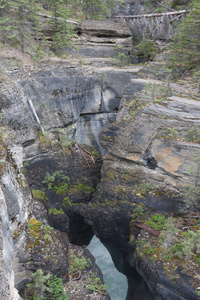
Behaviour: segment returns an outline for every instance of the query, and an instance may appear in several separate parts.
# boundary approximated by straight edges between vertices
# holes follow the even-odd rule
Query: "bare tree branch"
[[[176,10],[170,8],[165,6],[166,5],[163,5],[157,1],[156,2],[157,4],[164,8],[165,8],[170,11],[175,12]]]

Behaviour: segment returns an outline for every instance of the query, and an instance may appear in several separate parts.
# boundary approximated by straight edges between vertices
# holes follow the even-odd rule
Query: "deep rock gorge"
[[[27,72],[20,70],[1,75],[0,99],[1,107],[1,158],[0,223],[0,255],[1,299],[21,299],[17,291],[23,291],[25,284],[30,281],[30,275],[39,268],[46,272],[58,273],[65,283],[69,281],[69,250],[74,244],[81,247],[88,244],[94,233],[109,251],[117,269],[126,275],[128,280],[127,300],[161,300],[189,300],[198,299],[196,290],[199,286],[198,275],[195,281],[181,269],[177,270],[179,277],[171,280],[162,266],[145,257],[141,258],[137,252],[135,240],[140,235],[146,234],[142,230],[130,226],[131,216],[135,209],[135,204],[140,203],[155,212],[171,213],[178,216],[182,205],[179,189],[183,184],[192,180],[187,171],[188,166],[194,162],[194,158],[200,149],[199,143],[187,141],[187,132],[200,124],[200,105],[197,97],[188,95],[184,98],[179,84],[171,84],[170,96],[166,90],[162,101],[152,101],[152,84],[164,87],[165,82],[139,78],[138,71],[144,78],[147,67],[138,66],[119,68],[114,67],[112,61],[102,60],[93,60],[93,65],[86,59],[87,64],[81,66],[74,62],[55,62]],[[137,97],[147,100],[135,116],[131,115],[131,101]],[[83,50],[91,54],[90,44],[102,41],[102,36],[94,31],[91,36],[90,43]],[[49,241],[44,239],[45,229],[48,224],[53,227]],[[104,40],[100,50],[107,54],[108,40]],[[40,229],[35,236],[30,236],[35,225]],[[117,38],[131,37],[123,32],[117,33]],[[170,135],[169,128],[175,129],[175,135]],[[102,299],[109,299],[109,295],[101,295]],[[131,241],[130,234],[135,238]]]

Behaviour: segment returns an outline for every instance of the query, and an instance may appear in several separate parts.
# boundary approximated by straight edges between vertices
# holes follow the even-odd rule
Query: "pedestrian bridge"
[[[127,23],[127,24],[130,28],[132,32],[133,36],[138,36],[142,37],[146,35],[147,35],[154,39],[159,39],[168,40],[173,36],[176,24],[178,22],[186,16],[189,12],[190,11],[184,10],[180,11],[176,11],[163,13],[148,14],[142,15],[113,16],[112,19],[119,21],[122,20]]]

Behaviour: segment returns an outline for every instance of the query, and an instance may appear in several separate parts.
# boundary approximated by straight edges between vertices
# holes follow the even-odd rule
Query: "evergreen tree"
[[[170,57],[169,64],[175,71],[179,72],[175,75],[179,75],[185,71],[193,68],[200,64],[200,4],[199,0],[193,0],[190,9],[190,14],[186,17],[184,21],[178,29],[173,41],[171,45],[172,54]]]
[[[159,238],[162,244],[162,246],[164,249],[165,255],[169,250],[171,245],[177,242],[177,235],[179,231],[175,226],[174,221],[172,217],[169,217],[165,223],[162,231]]]
[[[8,39],[9,25],[9,19],[8,15],[9,9],[8,5],[5,0],[0,0],[0,31],[2,35],[3,39],[3,43],[6,44],[8,43]]]
[[[9,44],[11,42],[15,35],[14,34],[14,24],[15,14],[13,13],[15,8],[15,1],[13,0],[7,1],[9,0],[0,0],[0,36],[2,36],[2,40],[0,40],[2,42],[5,44]]]
[[[49,291],[49,289],[47,286],[47,281],[49,280],[50,276],[50,274],[44,275],[43,271],[40,269],[33,273],[32,276],[33,280],[32,283],[27,284],[26,287],[25,293],[24,295],[25,299],[31,299],[38,300],[42,300],[45,291]]]
[[[84,1],[80,1],[80,6],[81,4],[82,9],[85,14],[86,19],[90,18],[95,19],[93,18],[98,18],[107,16],[111,10],[112,9],[118,4],[121,3],[121,0],[82,0]]]
[[[69,18],[69,13],[67,9],[67,7],[64,0],[51,0],[47,3],[52,12],[52,19],[50,19],[50,24],[53,30],[53,36],[52,40],[53,42],[52,46],[52,50],[58,54],[60,54],[62,51],[64,47],[68,47],[71,46],[72,42],[71,37],[72,39],[73,33],[73,29],[72,25],[68,22],[67,21]]]
[[[30,45],[30,41],[34,39],[32,38],[35,37],[38,41],[38,35],[40,31],[40,18],[38,14],[39,9],[36,0],[15,0],[16,9],[15,22],[15,29],[17,30],[22,52],[24,53],[26,48]]]

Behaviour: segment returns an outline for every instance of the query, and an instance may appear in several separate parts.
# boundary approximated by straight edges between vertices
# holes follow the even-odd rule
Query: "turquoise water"
[[[94,236],[87,248],[92,254],[95,258],[96,259],[96,263],[102,271],[105,284],[109,285],[108,286],[108,291],[112,300],[125,300],[127,291],[127,279],[122,273],[118,272],[113,263],[111,257],[109,253],[102,243],[99,240],[96,236]]]

